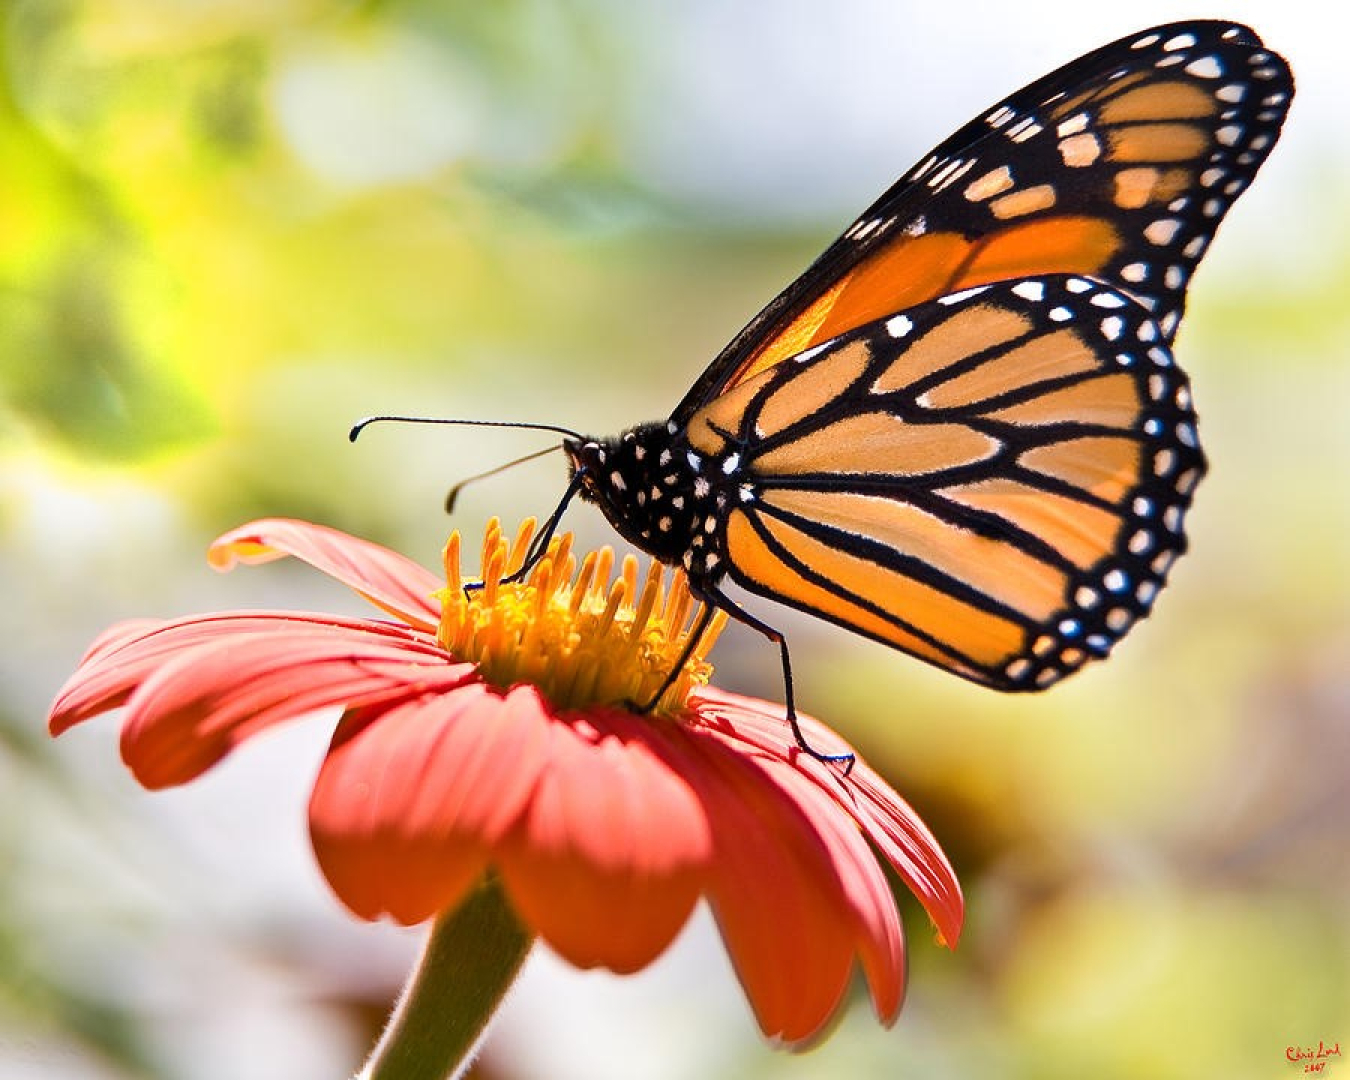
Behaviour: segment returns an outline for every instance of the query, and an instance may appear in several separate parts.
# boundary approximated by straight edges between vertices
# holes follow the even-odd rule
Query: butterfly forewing
[[[725,548],[731,576],[746,587],[869,635],[969,678],[1007,690],[1043,688],[1108,650],[1150,607],[1185,539],[1181,526],[1203,466],[1186,377],[1174,364],[1161,328],[1139,299],[1090,278],[1055,275],[968,290],[880,319],[766,371],[694,414],[687,435],[695,454],[715,460],[738,454],[737,496],[725,520]]]
[[[1129,292],[1149,309],[1168,343],[1176,333],[1190,277],[1224,215],[1267,157],[1283,122],[1294,88],[1288,68],[1251,30],[1228,22],[1197,21],[1156,28],[1100,48],[1025,87],[952,135],[862,214],[802,277],[780,295],[727,346],[674,412],[680,424],[717,394],[748,380],[795,354],[888,315],[973,286],[1001,280],[1062,273],[1091,275]]]
[[[568,442],[575,492],[599,505],[620,533],[658,558],[683,567],[694,593],[780,642],[791,719],[791,676],[783,638],[721,591],[723,577],[1002,691],[1043,689],[1108,651],[1150,609],[1185,541],[1184,519],[1204,467],[1187,380],[1170,352],[1190,279],[1225,214],[1264,161],[1280,132],[1294,89],[1288,67],[1246,27],[1202,20],[1155,28],[1105,46],[1032,83],[964,126],[894,185],[720,353],[664,424],[640,425],[616,439]]]

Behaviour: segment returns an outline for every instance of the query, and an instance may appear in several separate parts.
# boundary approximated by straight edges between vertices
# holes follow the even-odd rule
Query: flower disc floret
[[[716,612],[704,633],[690,646],[702,612],[680,570],[673,571],[668,589],[663,565],[653,562],[640,585],[638,560],[630,554],[622,560],[618,577],[611,580],[616,556],[609,546],[588,554],[577,564],[570,533],[551,541],[546,553],[521,580],[515,581],[530,544],[535,523],[528,519],[509,543],[494,518],[482,543],[482,581],[465,583],[460,573],[460,535],[454,532],[443,553],[447,586],[436,594],[443,608],[436,639],[448,653],[475,663],[485,681],[502,688],[529,682],[561,708],[649,703],[684,657],[682,668],[652,710],[669,715],[680,711],[693,688],[707,684],[713,668],[705,658],[726,622],[725,612]]]

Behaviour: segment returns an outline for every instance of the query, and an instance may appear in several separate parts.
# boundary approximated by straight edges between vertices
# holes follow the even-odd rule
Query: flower
[[[310,828],[318,863],[335,893],[358,917],[414,924],[453,910],[492,874],[523,925],[575,965],[632,973],[667,947],[701,896],[708,901],[763,1032],[792,1046],[818,1035],[843,998],[855,961],[861,963],[878,1017],[889,1024],[899,1012],[905,981],[903,936],[896,903],[874,851],[899,874],[927,910],[943,942],[955,946],[964,913],[959,885],[936,841],[914,812],[860,759],[849,772],[799,750],[780,706],[712,689],[704,656],[722,620],[694,647],[683,672],[650,715],[639,714],[625,703],[650,698],[683,651],[699,613],[680,575],[667,592],[658,563],[639,589],[637,561],[629,556],[614,582],[608,548],[577,563],[568,538],[555,539],[524,582],[508,583],[525,556],[531,523],[508,544],[494,523],[484,541],[483,584],[467,593],[459,576],[459,536],[446,545],[444,580],[390,550],[318,525],[276,518],[251,523],[216,540],[208,556],[216,569],[294,556],[352,587],[393,619],[276,611],[236,611],[116,625],[95,642],[53,704],[49,728],[55,736],[100,713],[123,707],[122,756],[140,783],[153,789],[189,782],[264,728],[329,706],[344,709],[311,795]],[[836,746],[839,737],[811,717],[798,717],[812,746]]]

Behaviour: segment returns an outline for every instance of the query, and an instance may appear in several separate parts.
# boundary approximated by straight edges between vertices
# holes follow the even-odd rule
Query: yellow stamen
[[[437,594],[442,604],[438,642],[454,656],[477,663],[487,681],[504,688],[524,681],[536,685],[554,704],[568,709],[595,704],[647,703],[679,660],[703,610],[690,594],[683,571],[673,570],[668,591],[665,586],[665,567],[653,561],[639,589],[639,562],[633,555],[624,557],[619,576],[611,582],[615,555],[609,547],[585,555],[578,567],[570,533],[556,538],[522,582],[502,581],[522,566],[536,523],[528,518],[509,543],[495,518],[488,525],[482,549],[483,584],[466,593],[460,570],[461,540],[458,532],[452,534],[443,552],[447,586]],[[717,611],[678,676],[653,711],[668,714],[679,712],[692,688],[708,683],[712,668],[705,658],[726,622],[726,613]]]

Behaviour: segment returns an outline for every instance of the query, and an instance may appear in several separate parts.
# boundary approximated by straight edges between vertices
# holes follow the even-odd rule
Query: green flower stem
[[[434,921],[419,967],[413,974],[377,1047],[356,1080],[443,1080],[466,1073],[489,1022],[516,977],[534,939],[516,917],[496,876],[491,874],[455,911],[443,913]]]

